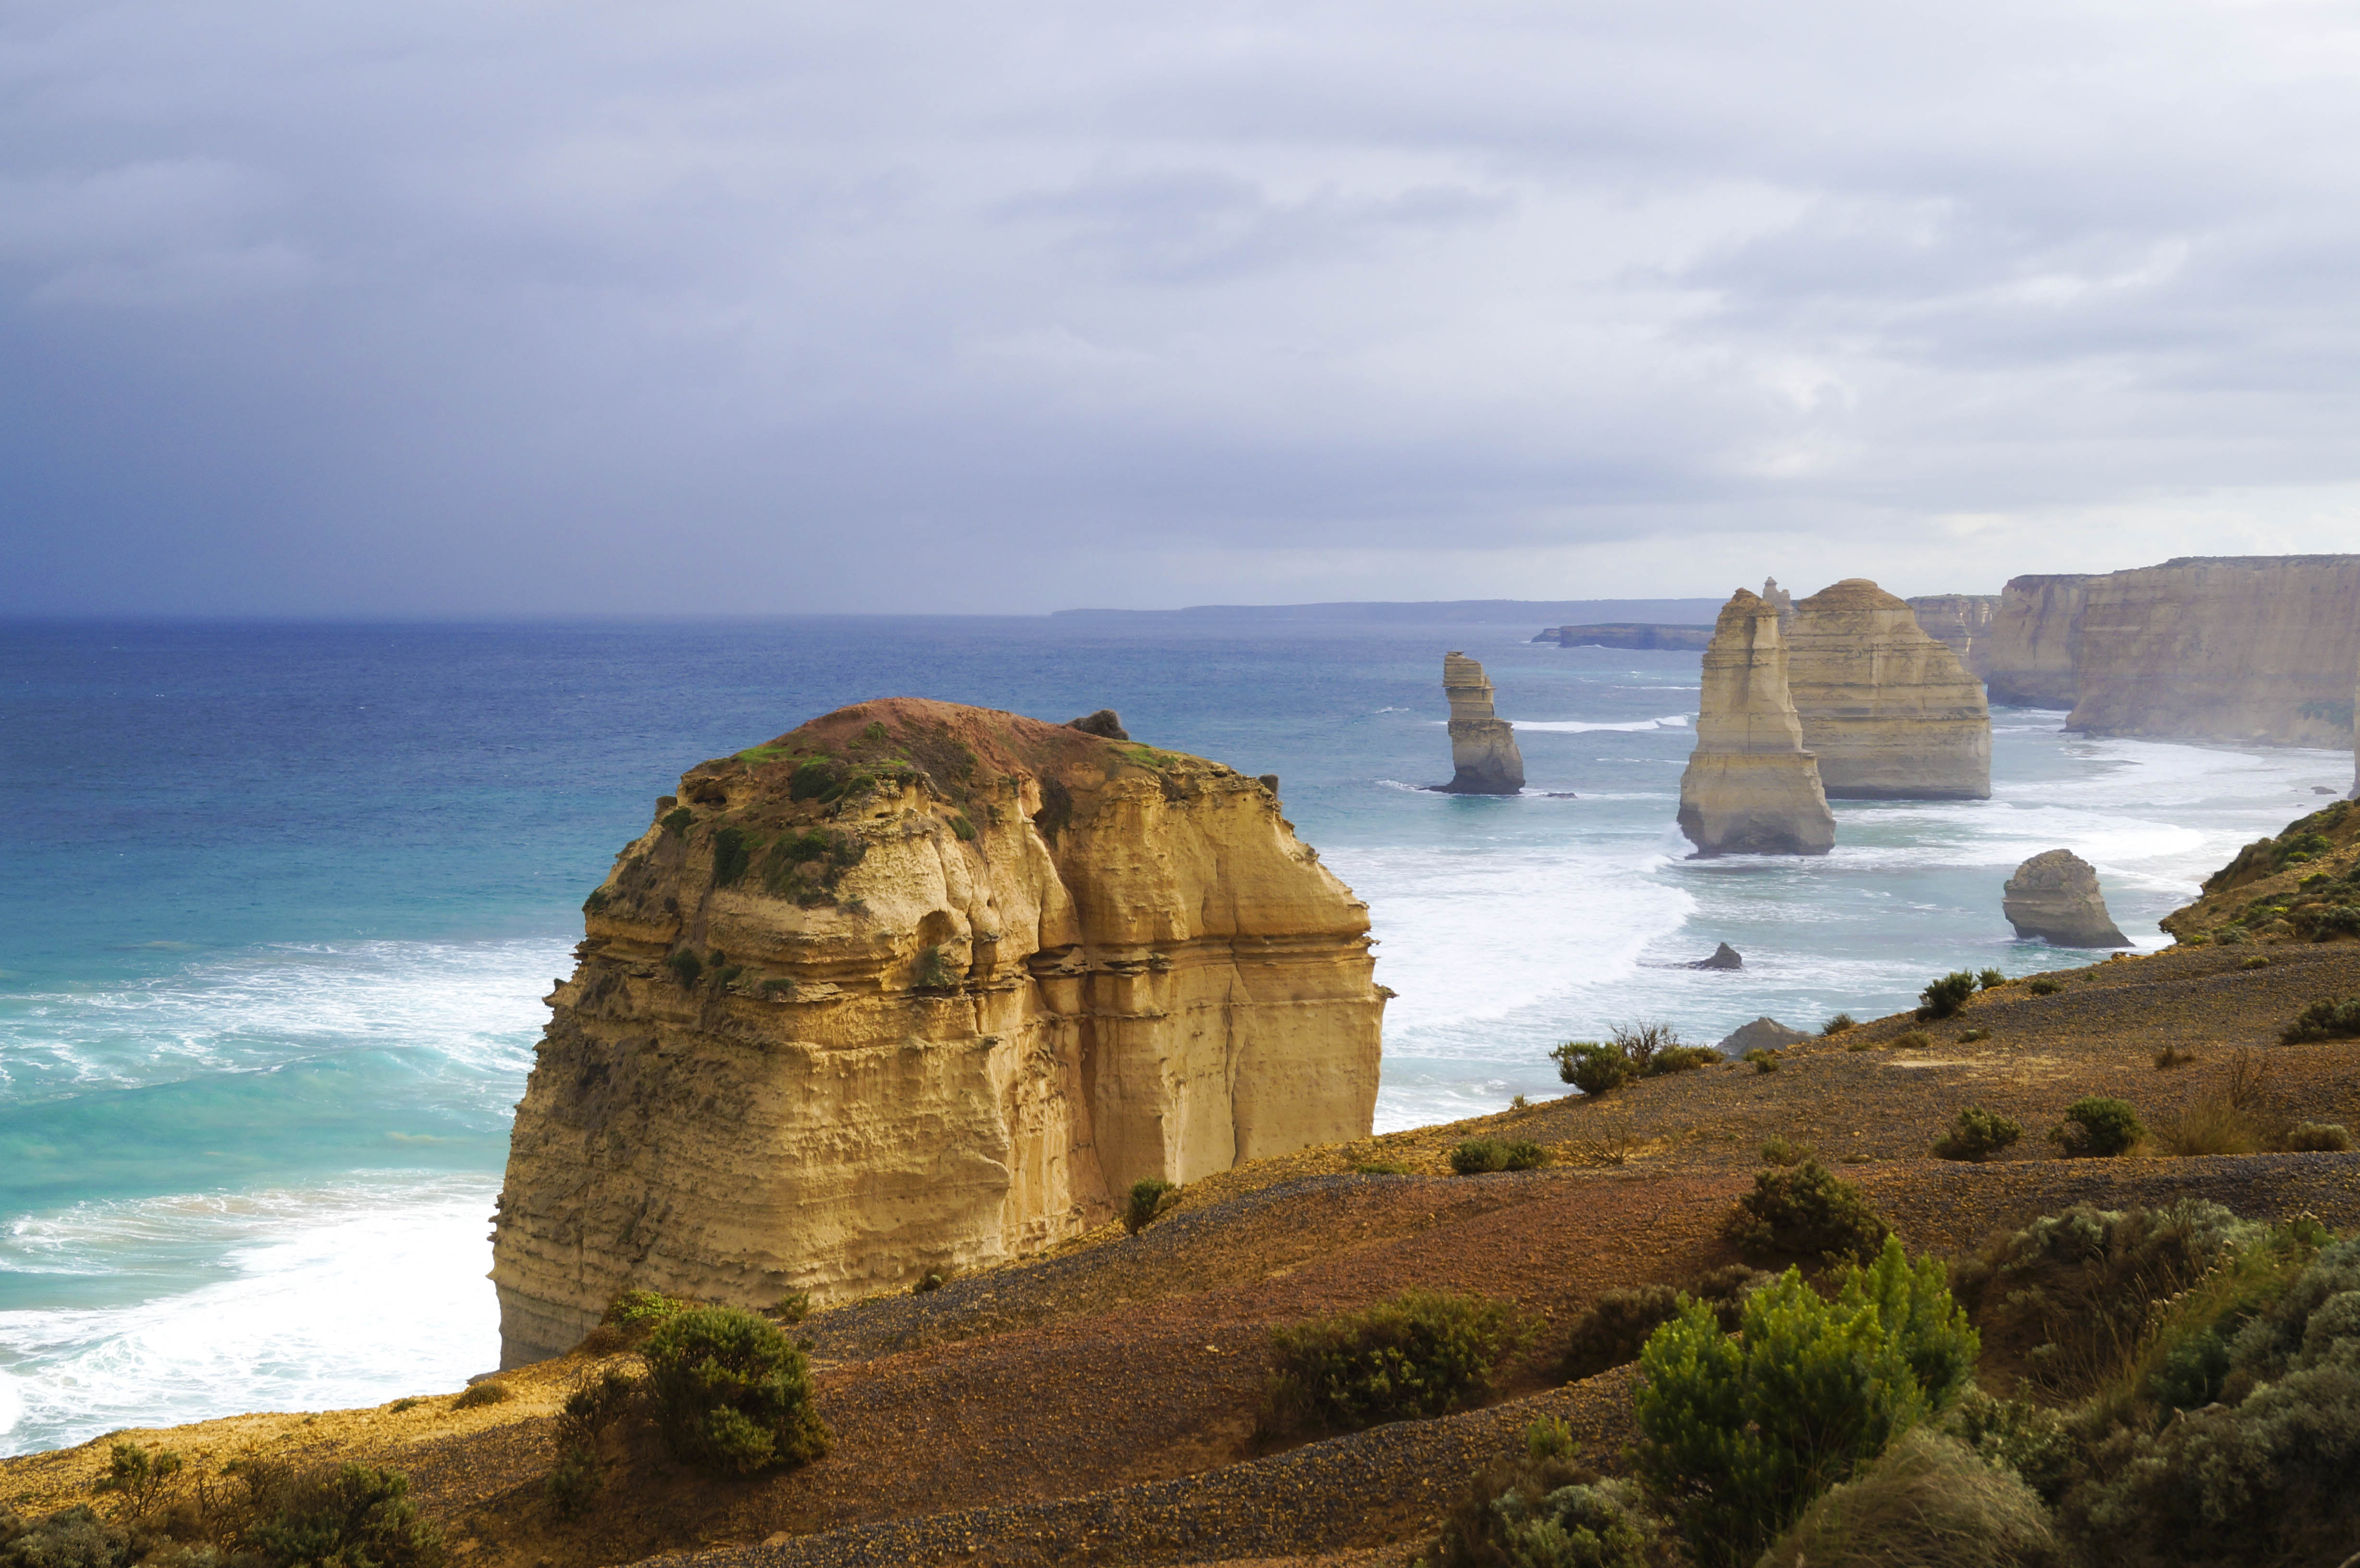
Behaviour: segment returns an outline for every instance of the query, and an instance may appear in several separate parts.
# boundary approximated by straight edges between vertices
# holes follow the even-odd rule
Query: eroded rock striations
[[[1999,595],[1944,594],[1912,597],[1905,601],[1922,629],[1951,648],[1970,673],[1982,677],[1989,652],[1990,632],[2000,601]]]
[[[1990,795],[1991,730],[1983,689],[1950,648],[1922,630],[1908,604],[1865,579],[1847,579],[1798,602],[1786,634],[1789,686],[1805,748],[1816,756],[1820,782],[1830,799],[1985,799]]]
[[[1452,745],[1454,776],[1449,783],[1435,788],[1448,793],[1507,795],[1518,793],[1524,785],[1524,765],[1509,722],[1495,717],[1493,690],[1480,662],[1454,650],[1445,654],[1444,684],[1449,705],[1448,733]]]
[[[493,1248],[507,1366],[569,1348],[619,1290],[639,1287],[761,1307],[797,1289],[825,1303],[1030,1252],[1100,1222],[1140,1178],[1185,1182],[1245,1160],[1368,1133],[1377,1085],[1383,990],[1373,983],[1366,907],[1297,840],[1269,789],[1217,763],[996,712],[899,698],[843,708],[759,747],[692,769],[589,900],[576,972],[550,998],[553,1013],[517,1116]]]
[[[1814,758],[1802,746],[1801,728],[1788,691],[1786,649],[1780,635],[1778,611],[1773,603],[1741,588],[1720,613],[1711,644],[1704,655],[1697,744],[1682,777],[1678,825],[1703,855],[1747,853],[1817,855],[1833,847],[1834,824]]]
[[[2038,855],[2022,863],[2004,887],[2003,910],[2018,938],[2040,938],[2056,946],[2092,948],[2125,948],[2133,945],[2114,922],[2106,909],[2094,867],[2069,850],[2060,848]]]
[[[2070,710],[2077,697],[2082,610],[2091,576],[2084,574],[2036,574],[2012,578],[2005,586],[1994,615],[1981,670],[1992,703]]]

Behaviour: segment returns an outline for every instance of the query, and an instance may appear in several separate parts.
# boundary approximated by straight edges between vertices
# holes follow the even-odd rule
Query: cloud
[[[472,5],[60,0],[0,19],[0,529],[12,561],[0,610],[327,613],[1007,609],[1178,600],[1721,592],[1732,581],[1871,574],[1907,592],[1991,588],[2012,572],[2125,566],[2194,550],[2360,548],[2353,272],[2360,245],[2360,28],[2341,7],[2288,3],[2008,4],[1932,12],[1835,0],[1775,10],[1718,3],[1100,6]]]

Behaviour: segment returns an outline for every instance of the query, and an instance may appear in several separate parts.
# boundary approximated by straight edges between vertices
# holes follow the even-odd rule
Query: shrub
[[[2239,963],[2239,970],[2247,971],[2256,970],[2268,967],[2271,962],[2267,955],[2256,953],[2247,956]]]
[[[2360,1036],[2360,996],[2338,1001],[2322,1000],[2312,1005],[2281,1033],[2282,1043],[2301,1043],[2330,1039]]]
[[[391,1402],[388,1408],[390,1413],[401,1413],[419,1407],[426,1402],[421,1397],[403,1397]]]
[[[714,838],[714,875],[716,887],[729,887],[740,880],[751,865],[753,846],[756,841],[742,830],[732,824],[716,829]]]
[[[1828,1019],[1821,1027],[1821,1036],[1830,1038],[1840,1035],[1857,1026],[1856,1022],[1849,1013],[1840,1011]]]
[[[1366,1161],[1355,1165],[1352,1169],[1355,1174],[1380,1176],[1404,1176],[1414,1174],[1406,1165],[1392,1161]]]
[[[1755,1048],[1745,1052],[1743,1060],[1754,1066],[1757,1073],[1768,1073],[1777,1072],[1780,1067],[1780,1059],[1775,1051],[1762,1048]]]
[[[812,1310],[812,1301],[808,1290],[799,1289],[789,1291],[779,1299],[770,1310],[770,1315],[787,1323],[800,1323],[808,1317]]]
[[[2197,1096],[2173,1114],[2159,1118],[2154,1135],[2163,1152],[2179,1157],[2246,1154],[2261,1147],[2264,1136],[2258,1124],[2227,1092],[2216,1091]]]
[[[472,1384],[462,1391],[453,1401],[453,1410],[469,1410],[508,1401],[514,1397],[511,1390],[497,1380],[486,1380]]]
[[[1822,1299],[1792,1269],[1744,1300],[1736,1335],[1725,1334],[1710,1308],[1693,1301],[1648,1340],[1633,1410],[1642,1438],[1634,1452],[1637,1470],[1650,1493],[1673,1513],[1699,1562],[1710,1568],[1745,1566],[1821,1492],[1851,1476],[1925,1414],[1946,1406],[1965,1385],[1976,1355],[1976,1335],[1944,1288],[1941,1264],[1929,1258],[1911,1267],[1896,1242],[1887,1242],[1872,1269],[1847,1269],[1835,1301]]]
[[[943,946],[936,944],[920,949],[912,962],[912,985],[916,989],[949,989],[957,986],[958,977],[945,956]]]
[[[582,907],[585,915],[596,915],[605,910],[611,901],[611,896],[602,887],[595,888],[586,897]]]
[[[1743,1266],[1733,1266],[1701,1276],[1686,1293],[1664,1283],[1605,1290],[1576,1321],[1558,1374],[1563,1381],[1573,1382],[1637,1359],[1644,1344],[1656,1328],[1678,1316],[1681,1306],[1691,1299],[1709,1304],[1725,1333],[1736,1330],[1743,1293],[1767,1281],[1772,1276]]]
[[[2008,984],[2008,979],[2002,971],[1994,968],[1986,968],[1979,972],[1977,978],[1979,988],[1985,990],[1996,989]]]
[[[1745,1255],[1760,1258],[1808,1256],[1831,1262],[1874,1258],[1889,1236],[1889,1228],[1853,1186],[1836,1178],[1816,1160],[1807,1160],[1795,1168],[1757,1173],[1754,1192],[1743,1197],[1724,1224],[1723,1234]]]
[[[559,1456],[544,1481],[544,1488],[560,1517],[573,1518],[585,1511],[604,1484],[596,1447],[606,1430],[628,1410],[639,1393],[639,1385],[622,1373],[610,1370],[576,1387],[564,1400],[555,1423]]]
[[[1660,1052],[1682,1049],[1676,1029],[1666,1022],[1644,1021],[1610,1026],[1611,1043],[1625,1059],[1639,1076],[1650,1076],[1655,1073],[1655,1060]]]
[[[2341,1124],[2304,1121],[2297,1124],[2287,1136],[2286,1144],[2289,1150],[2296,1152],[2344,1152],[2354,1149],[2352,1134]]]
[[[2061,1394],[2087,1393],[2114,1375],[2138,1347],[2148,1326],[2152,1302],[2178,1295],[2262,1231],[2217,1203],[2185,1198],[2167,1207],[2109,1211],[2081,1203],[1990,1241],[1952,1268],[1952,1287],[1990,1345],[2038,1386]]]
[[[2153,1062],[2157,1070],[2169,1070],[2198,1060],[2194,1053],[2179,1050],[2174,1047],[2168,1045],[2154,1056]]]
[[[1557,1063],[1561,1080],[1573,1085],[1584,1094],[1602,1094],[1629,1082],[1634,1075],[1628,1060],[1616,1048],[1595,1041],[1569,1041],[1554,1048],[1549,1054]]]
[[[1476,1402],[1491,1388],[1497,1367],[1529,1337],[1530,1328],[1510,1306],[1478,1297],[1412,1290],[1362,1310],[1272,1331],[1273,1367],[1265,1399],[1264,1424],[1271,1431],[1299,1429],[1351,1431],[1395,1420],[1431,1417]]]
[[[1923,1031],[1912,1029],[1896,1036],[1890,1043],[1896,1049],[1926,1049],[1933,1044],[1932,1038]]]
[[[351,1465],[297,1475],[256,1489],[260,1519],[246,1532],[246,1541],[274,1565],[369,1564],[373,1568],[429,1568],[442,1560],[442,1531],[421,1518],[408,1496],[408,1476],[402,1472]]]
[[[94,1492],[119,1496],[127,1513],[136,1518],[149,1513],[173,1486],[183,1469],[182,1456],[175,1450],[144,1446],[129,1441],[116,1441],[111,1445],[108,1471],[93,1486]]]
[[[697,983],[703,969],[703,962],[694,952],[683,947],[671,953],[665,962],[672,970],[679,984],[683,987],[692,987]]]
[[[746,1474],[803,1463],[825,1454],[830,1439],[815,1410],[805,1356],[775,1325],[751,1312],[719,1306],[684,1309],[661,1324],[645,1347],[657,1423],[674,1456],[716,1471]]]
[[[916,1295],[931,1293],[940,1290],[947,1283],[948,1276],[941,1269],[932,1269],[923,1272],[912,1287],[912,1294]]]
[[[1484,1138],[1461,1141],[1448,1157],[1454,1172],[1461,1176],[1502,1171],[1524,1171],[1548,1164],[1550,1156],[1541,1145],[1527,1141],[1505,1141]]]
[[[1962,1031],[1957,1038],[1960,1043],[1972,1043],[1991,1039],[1991,1030],[1987,1028],[1972,1028]]]
[[[1127,1233],[1135,1235],[1145,1228],[1177,1199],[1179,1189],[1175,1184],[1159,1178],[1150,1177],[1136,1181],[1129,1191],[1122,1221]]]
[[[1721,1051],[1710,1046],[1676,1046],[1660,1049],[1652,1055],[1643,1075],[1652,1077],[1695,1070],[1726,1061]]]
[[[667,833],[677,835],[683,834],[694,820],[694,812],[686,807],[679,807],[669,812],[660,819],[660,825]]]
[[[1874,1042],[1864,1039],[1851,1041],[1846,1047],[1847,1051],[1856,1053],[1871,1051],[1876,1049]]]
[[[603,1477],[595,1454],[586,1447],[570,1445],[562,1449],[559,1457],[544,1479],[544,1488],[554,1510],[562,1518],[574,1518],[586,1511],[603,1485]]]
[[[2120,1099],[2087,1095],[2066,1107],[2064,1121],[2048,1134],[2068,1158],[2113,1157],[2125,1153],[2147,1135],[2133,1107]]]
[[[2015,1474],[2046,1503],[2053,1506],[2074,1477],[2079,1456],[2065,1420],[2058,1411],[2027,1400],[1996,1399],[1970,1385],[1947,1417],[1943,1427],[1989,1464]]]
[[[637,1344],[666,1321],[685,1309],[686,1303],[654,1290],[634,1289],[620,1293],[611,1301],[601,1318],[601,1323],[617,1329],[627,1343]]]
[[[953,816],[950,821],[950,825],[956,837],[962,841],[974,841],[978,835],[977,830],[970,820],[963,812]]]
[[[2022,1136],[2022,1126],[2006,1116],[1970,1105],[1958,1112],[1950,1129],[1933,1146],[1934,1155],[1944,1160],[1979,1162],[2016,1144]]]
[[[2045,975],[2036,977],[2029,981],[2027,987],[2030,994],[2037,996],[2050,996],[2063,989],[2062,983]]]
[[[1472,1495],[1448,1516],[1436,1549],[1438,1568],[1670,1568],[1679,1561],[1665,1522],[1648,1509],[1637,1487],[1625,1480],[1602,1479],[1557,1457],[1546,1457],[1483,1472],[1475,1482]]]
[[[1974,974],[1963,971],[1950,973],[1931,982],[1921,991],[1919,1007],[1916,1015],[1921,1019],[1937,1019],[1951,1017],[1960,1011],[1976,989],[1977,982]]]
[[[1797,1143],[1781,1135],[1774,1135],[1760,1147],[1760,1157],[1765,1164],[1778,1166],[1793,1166],[1813,1158],[1817,1152],[1811,1146]]]
[[[2040,1498],[2019,1477],[1988,1464],[1958,1440],[1921,1427],[1905,1434],[1857,1479],[1835,1486],[1811,1503],[1789,1530],[1760,1560],[1760,1568],[2047,1568],[2064,1561]]]

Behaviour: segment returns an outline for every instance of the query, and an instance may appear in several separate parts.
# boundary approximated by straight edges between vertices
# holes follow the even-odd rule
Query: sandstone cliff
[[[2038,938],[2059,947],[2122,948],[2133,945],[2114,922],[2106,908],[2094,867],[2069,850],[2060,848],[2038,855],[2023,862],[2003,888],[2003,911],[2018,938]]]
[[[1907,604],[1865,579],[1847,579],[1798,602],[1786,633],[1789,689],[1806,748],[1816,756],[1820,780],[1828,798],[1983,799],[1990,795],[1991,733],[1983,689],[1950,648],[1923,631]]]
[[[2343,747],[2352,743],[2355,670],[2360,668],[2360,554],[2284,557],[2187,558],[2089,580],[2081,615],[2076,702],[2067,727],[2096,734]]]
[[[1494,716],[1493,689],[1480,662],[1454,650],[1444,657],[1444,684],[1449,705],[1448,733],[1452,745],[1454,778],[1437,789],[1449,793],[1506,795],[1520,792],[1524,783],[1524,765],[1509,723]]]
[[[1991,627],[2001,600],[1998,595],[1946,594],[1912,597],[1906,601],[1922,630],[1949,647],[1970,673],[1982,677],[1988,654]]]
[[[554,1011],[517,1116],[494,1242],[507,1365],[570,1346],[618,1290],[636,1286],[758,1307],[800,1289],[824,1303],[994,1262],[1087,1229],[1142,1177],[1184,1182],[1247,1159],[1368,1133],[1377,1085],[1382,990],[1372,983],[1366,909],[1294,834],[1269,789],[1217,763],[994,712],[897,698],[839,710],[762,746],[694,768],[588,901],[577,970],[550,998]]]
[[[1802,746],[1800,724],[1788,691],[1787,660],[1776,604],[1741,588],[1720,613],[1712,641],[1704,657],[1697,745],[1682,777],[1678,825],[1702,855],[1743,853],[1824,855],[1834,844],[1834,823],[1813,757]]]
[[[1994,612],[1980,673],[1986,683],[1990,702],[2048,708],[2070,708],[2075,702],[2083,601],[2091,576],[2071,574],[2022,575],[2007,582]]]

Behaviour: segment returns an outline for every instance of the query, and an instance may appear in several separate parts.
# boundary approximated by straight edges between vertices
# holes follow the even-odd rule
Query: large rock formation
[[[2133,946],[2114,924],[2106,909],[2093,866],[2067,849],[2057,849],[2038,855],[2022,863],[2004,887],[2003,910],[2018,938],[2040,938],[2058,947],[2121,948]]]
[[[1999,595],[1945,594],[1911,597],[1906,601],[1922,630],[1950,647],[1969,672],[1981,678],[1989,651],[1990,630],[2000,602]]]
[[[1746,853],[1817,855],[1833,845],[1834,823],[1813,757],[1801,745],[1801,727],[1788,691],[1787,658],[1775,604],[1741,588],[1720,613],[1711,644],[1704,656],[1697,744],[1682,777],[1678,824],[1702,855]]]
[[[2360,554],[2267,558],[2187,558],[2089,580],[2081,615],[2076,702],[2067,726],[2092,734],[2344,747],[2352,743],[2355,670],[2360,668]]]
[[[1373,984],[1366,909],[1295,836],[1269,789],[1217,763],[1000,713],[899,698],[841,709],[764,746],[693,768],[589,899],[576,971],[549,998],[554,1011],[518,1112],[493,1247],[507,1366],[570,1347],[618,1290],[637,1286],[758,1307],[799,1289],[825,1303],[1032,1251],[1102,1221],[1140,1178],[1185,1182],[1244,1160],[1367,1133],[1377,1087],[1383,990]]]
[[[1847,579],[1797,603],[1786,635],[1789,689],[1801,725],[1802,746],[1816,756],[1821,785],[1830,799],[1984,799],[1990,795],[1991,732],[1983,689],[1950,648],[1925,633],[1907,603],[1865,579]]]
[[[1699,651],[1709,645],[1713,628],[1703,626],[1618,623],[1614,624],[1565,626],[1545,630],[1531,639],[1535,642],[1553,642],[1564,648],[1594,647],[1617,649]]]
[[[1993,618],[1980,674],[1985,680],[1989,702],[2011,705],[2064,709],[2072,707],[2078,694],[2077,671],[2081,635],[2081,615],[2090,576],[2078,574],[2021,575],[2007,582]]]
[[[1452,745],[1454,776],[1449,783],[1435,788],[1449,793],[1506,795],[1520,792],[1524,783],[1524,765],[1510,724],[1494,716],[1493,689],[1480,662],[1454,650],[1445,654],[1444,684],[1449,705],[1448,733]]]

